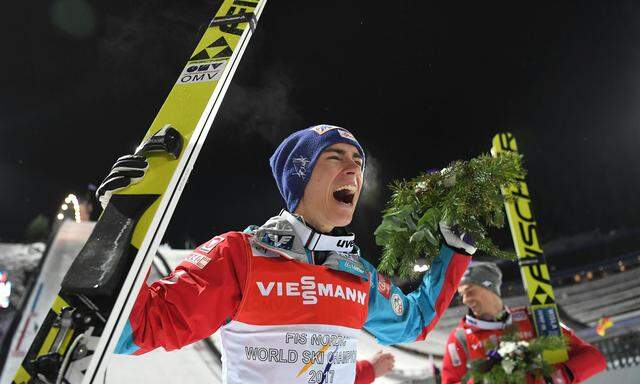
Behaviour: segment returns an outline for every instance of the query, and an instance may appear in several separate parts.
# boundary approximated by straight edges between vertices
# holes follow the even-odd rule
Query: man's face
[[[464,304],[471,309],[475,316],[481,318],[486,316],[493,317],[495,314],[495,310],[502,307],[500,297],[490,290],[479,285],[473,284],[466,284],[458,286],[458,293],[462,298]]]
[[[300,214],[311,224],[321,231],[329,231],[335,227],[342,227],[350,224],[362,187],[362,166],[363,160],[356,147],[343,143],[338,143],[329,147],[322,152],[317,160],[312,172],[311,177],[305,188],[304,194],[296,210]]]

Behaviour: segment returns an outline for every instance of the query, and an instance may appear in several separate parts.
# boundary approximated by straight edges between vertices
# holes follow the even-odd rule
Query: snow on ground
[[[11,305],[15,307],[20,305],[23,299],[25,292],[25,283],[27,279],[32,277],[37,267],[45,247],[44,243],[39,242],[31,244],[22,244],[0,243],[0,271],[9,271],[9,279],[12,284],[12,293],[10,299]]]
[[[5,256],[12,259],[8,261],[23,274],[15,276],[11,279],[19,284],[22,291],[20,296],[24,296],[24,291],[29,289],[29,285],[34,287],[30,297],[22,297],[16,300],[24,309],[16,329],[12,338],[0,379],[0,383],[9,382],[19,367],[40,326],[60,288],[60,284],[69,267],[93,229],[94,223],[90,222],[77,223],[66,219],[58,228],[46,254],[38,276],[35,275],[40,260],[42,256],[45,245],[39,242],[33,245],[16,245],[15,249],[22,249],[31,250],[32,253],[20,256],[15,255]]]
[[[0,345],[4,346],[9,343],[11,335],[10,329],[19,308],[23,302],[25,294],[27,290],[25,283],[33,280],[36,269],[45,247],[43,243],[25,244],[16,244],[0,243],[0,272],[7,271],[9,282],[11,282],[11,291],[9,299],[9,306],[6,308],[0,308]],[[5,359],[5,356],[0,356],[0,359]],[[0,350],[0,354],[4,353]]]
[[[151,384],[160,383],[206,383],[213,384],[221,383],[221,367],[202,343],[194,343],[179,350],[168,352],[162,349],[157,349],[141,356],[119,355],[113,355],[109,363],[104,382],[106,384],[135,383],[147,383]]]

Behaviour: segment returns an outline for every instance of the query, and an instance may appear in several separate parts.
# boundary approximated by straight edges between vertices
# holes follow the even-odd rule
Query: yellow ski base
[[[506,212],[515,248],[519,261],[522,278],[528,296],[530,308],[537,336],[558,336],[562,335],[558,312],[548,270],[539,241],[538,227],[532,211],[530,194],[524,178],[513,185],[502,189],[503,195],[516,197],[512,202],[505,202]],[[511,133],[496,134],[493,139],[491,152],[494,157],[504,152],[518,152],[516,141]],[[558,363],[568,360],[568,354],[566,349],[544,351],[543,358],[550,363]]]

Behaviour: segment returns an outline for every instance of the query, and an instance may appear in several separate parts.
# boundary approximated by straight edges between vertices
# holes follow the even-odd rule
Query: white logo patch
[[[306,175],[307,171],[306,167],[310,162],[310,160],[304,157],[300,156],[300,157],[292,159],[292,160],[294,167],[294,174],[300,177],[300,178],[304,178]]]
[[[447,345],[447,347],[451,361],[454,367],[455,366],[460,366],[461,364],[461,360],[456,347],[455,343],[451,343]]]
[[[323,126],[318,126],[310,128],[310,130],[312,130],[321,135],[332,130],[336,129],[341,137],[355,141],[356,141],[354,135],[347,130],[346,129],[335,126],[327,125],[321,125]]]
[[[204,255],[197,253],[193,253],[184,261],[186,261],[195,265],[200,269],[203,269],[211,260],[210,258]]]
[[[344,138],[350,139],[351,140],[356,141],[355,137],[349,131],[342,129],[338,129],[339,135]]]
[[[403,316],[402,315],[404,311],[404,307],[402,298],[396,293],[394,293],[391,297],[391,305],[393,310],[396,315],[401,316]]]
[[[266,282],[260,281],[256,282],[259,291],[262,296],[268,297],[273,294],[277,296],[301,296],[303,305],[313,305],[318,303],[318,297],[331,297],[356,302],[362,305],[366,305],[366,293],[357,289],[343,286],[338,284],[317,282],[316,283],[315,276],[302,276],[299,282],[288,281],[284,282],[270,281]]]
[[[198,249],[208,254],[209,253],[219,244],[223,241],[225,240],[225,237],[216,236],[210,240],[206,243],[201,245]]]
[[[340,127],[329,125],[321,125],[319,126],[318,126],[310,128],[310,130],[312,130],[319,134],[319,135],[323,135],[325,133],[334,129],[338,129]]]
[[[492,286],[492,282],[487,280],[486,280],[482,282],[482,285],[486,287],[488,287]]]
[[[201,62],[197,64],[190,64],[185,67],[178,79],[177,84],[185,84],[214,81],[219,80],[226,64],[226,60],[222,61],[213,61]]]
[[[268,238],[272,241],[275,247],[284,248],[288,246],[290,241],[293,240],[293,236],[289,235],[283,235],[273,234],[269,233],[270,234],[267,234]]]

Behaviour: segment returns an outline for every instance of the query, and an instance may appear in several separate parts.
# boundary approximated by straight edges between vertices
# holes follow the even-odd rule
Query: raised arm
[[[155,282],[150,286],[144,286],[139,293],[134,306],[116,349],[116,353],[125,354],[142,354],[159,347],[169,350],[177,349],[209,336],[233,317],[241,300],[246,279],[247,245],[240,233],[231,232],[214,238],[199,247],[168,276]]]
[[[455,251],[446,245],[442,245],[439,256],[435,258],[429,269],[423,278],[419,288],[407,296],[386,277],[382,275],[370,264],[366,263],[371,273],[371,282],[368,317],[364,327],[376,337],[380,344],[392,344],[424,340],[427,334],[435,325],[448,306],[457,288],[459,282],[471,259],[470,256]]]

